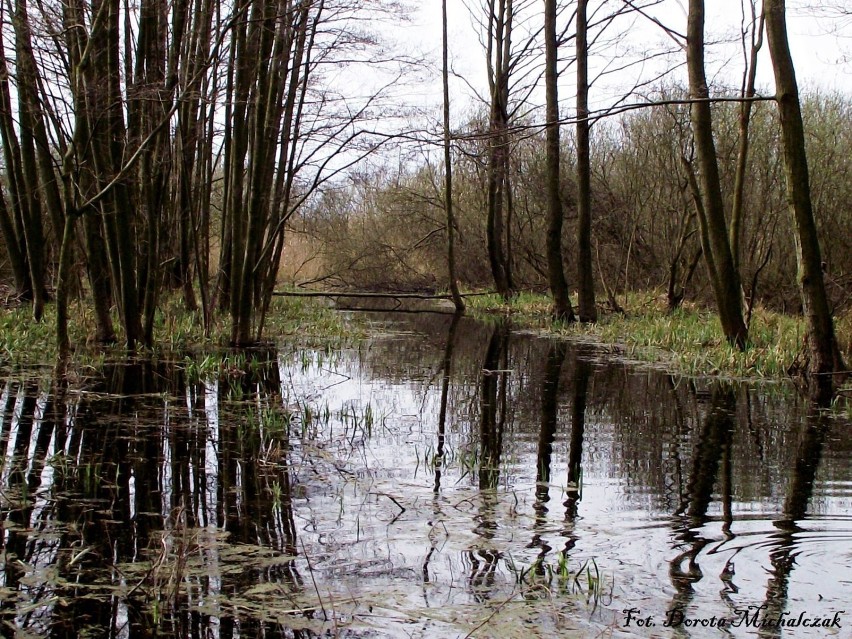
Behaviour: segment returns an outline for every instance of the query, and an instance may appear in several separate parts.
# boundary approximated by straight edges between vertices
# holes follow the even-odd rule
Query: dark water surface
[[[172,362],[112,363],[59,382],[49,373],[7,373],[0,383],[0,520],[3,530],[0,564],[0,635],[23,637],[204,637],[852,637],[852,423],[811,413],[786,384],[757,387],[679,378],[622,363],[589,346],[567,345],[464,319],[425,315],[393,320],[385,335],[344,350],[311,349],[284,342],[277,349],[245,355],[200,355]]]

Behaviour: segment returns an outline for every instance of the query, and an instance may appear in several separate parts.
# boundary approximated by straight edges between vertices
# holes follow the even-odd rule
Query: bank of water
[[[343,349],[304,348],[293,340],[256,352],[185,354],[161,361],[115,362],[59,380],[46,370],[8,372],[0,385],[0,512],[4,529],[0,565],[0,633],[5,636],[180,637],[852,637],[852,423],[815,413],[785,384],[751,386],[676,377],[627,365],[596,350],[513,331],[510,326],[429,314],[373,318],[384,325],[378,336]]]

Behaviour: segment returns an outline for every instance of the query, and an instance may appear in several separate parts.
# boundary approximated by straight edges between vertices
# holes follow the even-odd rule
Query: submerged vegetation
[[[385,473],[402,473],[427,496],[442,475],[462,484],[457,522],[448,514],[431,523],[426,541],[438,557],[442,546],[465,540],[465,510],[482,499],[487,518],[518,517],[518,498],[501,490],[497,477],[515,474],[518,459],[487,469],[483,498],[469,487],[492,455],[477,455],[477,437],[453,432],[442,459],[408,467],[384,448],[407,430],[394,399],[360,391],[360,382],[337,398],[322,391],[353,378],[351,349],[306,348],[295,339],[278,349],[229,352],[226,357],[196,353],[177,361],[146,359],[101,363],[84,379],[15,373],[0,388],[0,472],[0,519],[8,535],[0,559],[6,579],[0,597],[0,623],[17,626],[19,636],[123,636],[143,632],[175,637],[200,636],[192,628],[231,626],[249,636],[262,630],[268,636],[369,636],[389,624],[421,624],[441,634],[516,636],[523,623],[556,627],[567,622],[569,608],[584,606],[591,610],[612,598],[613,576],[590,559],[557,553],[554,559],[465,549],[476,562],[469,578],[471,591],[485,598],[473,617],[463,600],[444,607],[404,604],[414,572],[406,559],[365,556],[393,525],[396,536],[422,542],[423,527],[411,525],[435,517],[434,505],[383,479]],[[426,558],[422,570],[443,593],[443,563]],[[318,325],[325,327],[324,310],[310,309]],[[372,365],[384,365],[386,358],[378,355]],[[351,592],[349,584],[365,583]]]
[[[820,587],[821,598],[808,606],[829,616],[846,602],[847,585],[824,587],[826,569],[842,571],[850,463],[848,425],[840,415],[808,413],[807,404],[782,387],[679,378],[661,371],[635,370],[595,346],[539,338],[492,314],[490,323],[440,314],[410,314],[377,336],[336,347],[300,345],[297,336],[273,347],[100,362],[79,378],[18,369],[7,376],[0,386],[0,522],[5,532],[1,551],[0,625],[21,637],[231,636],[379,638],[606,636],[624,625],[621,611],[641,599],[651,613],[690,603],[718,615],[754,600],[784,607],[788,590],[772,587],[773,579],[797,589]],[[771,571],[769,586],[747,575]]]

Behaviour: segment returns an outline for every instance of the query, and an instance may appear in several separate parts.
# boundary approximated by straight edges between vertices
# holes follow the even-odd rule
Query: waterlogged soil
[[[288,341],[258,352],[188,354],[161,361],[113,362],[58,379],[50,370],[7,372],[0,383],[0,553],[0,635],[12,637],[524,637],[851,637],[852,625],[852,423],[810,410],[788,385],[739,386],[715,380],[679,378],[612,360],[599,351],[514,332],[510,327],[439,315],[414,315],[387,321],[378,337],[341,349],[309,349]]]

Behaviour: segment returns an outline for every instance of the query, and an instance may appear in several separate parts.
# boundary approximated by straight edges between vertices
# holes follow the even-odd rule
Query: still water
[[[622,362],[591,346],[553,342],[500,325],[421,314],[387,322],[381,336],[337,351],[283,342],[273,349],[244,354],[195,354],[166,361],[114,362],[58,380],[48,370],[6,373],[0,385],[0,518],[3,528],[0,562],[0,635],[23,637],[675,637],[852,637],[852,423],[816,414],[786,384],[751,386],[677,377]]]

